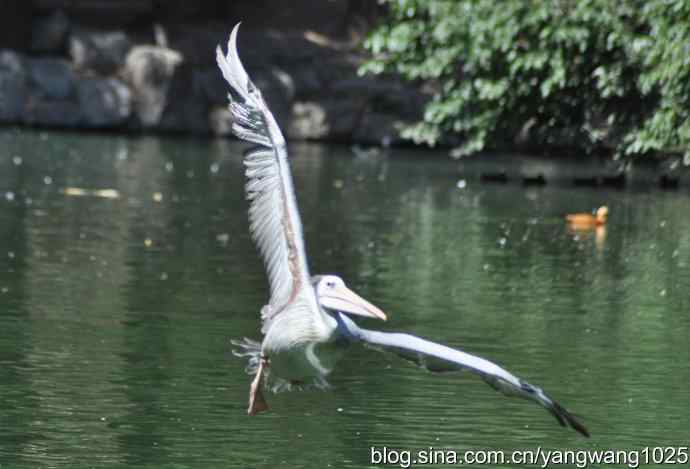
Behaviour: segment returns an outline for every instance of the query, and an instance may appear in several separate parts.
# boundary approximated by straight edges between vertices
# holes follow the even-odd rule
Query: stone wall
[[[149,0],[35,0],[0,19],[0,125],[27,125],[43,127],[112,129],[123,131],[170,132],[227,135],[231,126],[226,99],[227,90],[215,64],[215,45],[225,44],[230,29],[238,20],[244,20],[239,39],[239,52],[251,76],[264,93],[288,138],[369,143],[396,143],[398,125],[418,119],[426,98],[418,89],[393,77],[358,77],[355,71],[365,57],[359,46],[363,34],[379,14],[374,2],[335,0],[318,2],[295,0],[289,9],[276,0],[194,3],[178,1],[160,2]]]

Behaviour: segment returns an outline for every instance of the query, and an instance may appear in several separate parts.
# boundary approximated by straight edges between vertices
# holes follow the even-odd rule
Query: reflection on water
[[[253,419],[244,415],[249,379],[243,372],[244,363],[230,355],[230,337],[258,337],[258,312],[266,297],[264,273],[247,233],[240,146],[231,142],[4,132],[0,137],[0,467],[108,467],[119,464],[164,467],[360,467],[368,464],[369,447],[478,449],[551,448],[626,448],[687,444],[690,397],[686,388],[690,380],[690,295],[690,200],[685,192],[672,193],[474,185],[458,189],[454,163],[428,155],[355,157],[344,147],[294,145],[292,162],[313,272],[340,273],[352,287],[390,313],[384,329],[410,331],[492,358],[528,380],[541,385],[584,418],[594,436],[588,441],[558,427],[547,413],[522,401],[505,399],[468,374],[433,376],[388,356],[364,349],[353,350],[332,375],[333,391],[271,395],[273,412]],[[563,213],[587,210],[606,203],[612,211],[605,232],[570,232],[562,221]],[[98,197],[106,189],[118,197]]]

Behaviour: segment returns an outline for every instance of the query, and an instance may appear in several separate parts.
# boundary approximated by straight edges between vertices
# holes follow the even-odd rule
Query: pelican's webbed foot
[[[252,416],[269,409],[268,405],[263,395],[262,389],[263,385],[263,378],[264,368],[268,366],[268,361],[265,357],[261,357],[258,369],[254,379],[251,384],[250,389],[248,412],[248,415]]]

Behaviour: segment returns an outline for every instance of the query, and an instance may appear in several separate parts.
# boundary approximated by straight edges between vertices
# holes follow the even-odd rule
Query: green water
[[[689,443],[690,399],[690,199],[684,187],[679,192],[594,190],[552,187],[528,189],[515,185],[482,186],[471,181],[459,190],[455,163],[424,153],[355,158],[346,147],[294,145],[292,165],[313,273],[339,273],[351,287],[389,313],[388,324],[366,322],[366,327],[413,332],[489,358],[545,389],[584,419],[593,436],[588,440],[557,425],[550,415],[530,403],[501,396],[470,374],[431,375],[391,356],[365,349],[352,349],[330,378],[333,390],[268,395],[272,412],[252,418],[245,415],[249,378],[243,373],[244,363],[231,355],[230,338],[259,337],[258,312],[267,297],[263,268],[248,237],[239,144],[228,142],[4,131],[0,136],[0,468],[164,467],[169,468],[261,467],[347,468],[369,466],[370,447],[476,449],[633,449]],[[604,203],[611,208],[606,232],[571,234],[561,219],[565,212],[587,210]]]

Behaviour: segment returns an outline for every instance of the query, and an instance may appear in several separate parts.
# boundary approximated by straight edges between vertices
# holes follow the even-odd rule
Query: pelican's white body
[[[251,384],[248,412],[251,416],[269,408],[261,392],[264,374],[269,370],[272,375],[293,384],[325,384],[324,377],[330,373],[347,343],[357,341],[392,349],[403,356],[423,365],[428,357],[440,360],[448,365],[449,369],[467,369],[474,372],[496,389],[508,395],[519,396],[533,401],[544,407],[564,426],[569,425],[584,435],[588,435],[586,428],[572,415],[540,389],[525,382],[488,360],[407,334],[381,332],[362,329],[341,312],[386,320],[386,315],[382,311],[345,287],[341,279],[334,276],[309,276],[302,229],[283,136],[260,92],[250,80],[239,59],[236,44],[238,24],[230,35],[227,55],[217,48],[217,62],[236,99],[231,98],[230,110],[233,117],[232,131],[240,138],[260,145],[244,155],[247,179],[246,190],[249,205],[250,232],[264,260],[271,292],[269,303],[262,311],[264,339],[261,344],[248,340],[235,343],[243,350],[237,355],[249,357],[248,371],[255,375]]]
[[[262,355],[269,360],[271,374],[279,378],[292,382],[304,383],[316,379],[322,379],[331,372],[339,356],[338,349],[343,348],[336,344],[335,339],[336,321],[328,314],[315,315],[311,314],[305,315],[298,309],[291,309],[277,315],[272,321],[262,343]]]

